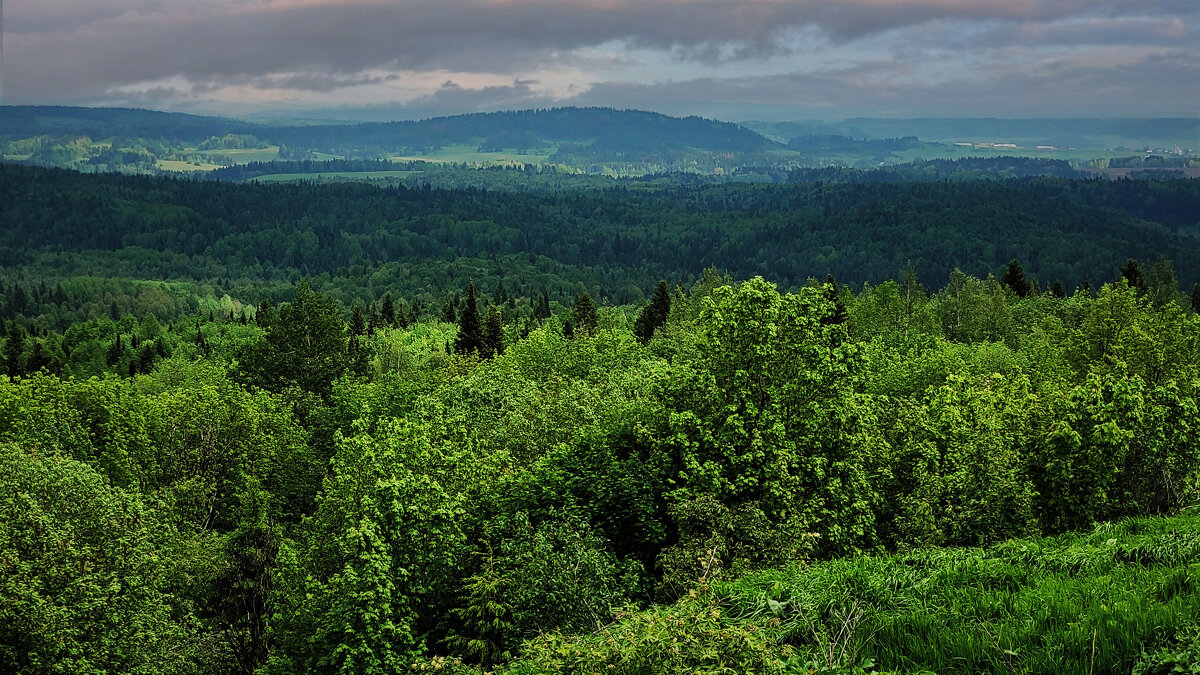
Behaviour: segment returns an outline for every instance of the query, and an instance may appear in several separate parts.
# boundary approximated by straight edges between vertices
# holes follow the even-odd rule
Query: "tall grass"
[[[932,549],[899,555],[849,558],[785,570],[764,572],[712,587],[730,618],[767,627],[781,646],[795,649],[790,663],[839,669],[868,664],[897,672],[1102,674],[1132,672],[1146,653],[1176,649],[1200,623],[1200,516],[1193,514],[1170,518],[1142,518],[1101,525],[1089,533],[1006,541],[988,548]]]

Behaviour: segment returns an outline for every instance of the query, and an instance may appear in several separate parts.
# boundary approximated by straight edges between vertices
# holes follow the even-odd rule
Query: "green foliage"
[[[818,550],[826,554],[838,554],[875,546],[871,509],[874,498],[864,468],[876,451],[869,403],[861,396],[862,349],[848,340],[844,326],[820,321],[833,310],[820,288],[806,288],[796,295],[782,295],[760,277],[734,288],[718,288],[707,302],[699,319],[704,358],[679,374],[668,392],[672,435],[665,441],[680,458],[680,479],[687,489],[677,500],[708,493],[729,507],[745,506],[763,511],[766,523],[785,524],[791,532],[816,532]]]
[[[789,651],[775,643],[761,627],[752,623],[730,622],[717,596],[705,588],[691,592],[672,606],[663,606],[640,612],[626,609],[617,614],[617,621],[592,634],[572,637],[556,633],[540,637],[525,644],[523,650],[525,656],[503,672],[514,675],[550,672],[633,675],[638,674],[700,673],[706,675],[784,673],[780,657]]]
[[[131,673],[186,672],[194,645],[189,644],[186,622],[177,615],[166,583],[172,561],[160,556],[154,515],[136,496],[114,487],[87,464],[4,442],[0,446],[0,482],[5,486],[0,498],[0,590],[0,669],[14,673],[126,672]]]
[[[258,323],[265,333],[262,340],[248,347],[241,359],[241,372],[247,382],[277,392],[294,385],[303,391],[321,396],[329,396],[332,382],[346,370],[347,337],[338,303],[331,297],[311,290],[307,283],[302,282],[297,288],[294,300],[284,305],[276,312],[264,313]]]

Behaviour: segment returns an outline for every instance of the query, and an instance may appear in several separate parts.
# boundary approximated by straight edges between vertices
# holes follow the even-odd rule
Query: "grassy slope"
[[[708,631],[717,641],[736,638],[743,645],[737,653],[707,651],[708,661],[686,665],[697,672],[721,672],[720,668],[755,661],[747,655],[756,650],[776,653],[778,672],[888,672],[1089,674],[1176,671],[1135,669],[1139,661],[1161,659],[1143,656],[1161,650],[1185,653],[1179,659],[1186,664],[1200,646],[1194,635],[1200,620],[1200,511],[1171,518],[1142,518],[1098,526],[1088,533],[1009,541],[987,548],[933,549],[894,555],[863,556],[752,574],[736,581],[716,582],[699,598],[686,598],[672,608],[655,607],[623,618],[593,635],[575,638],[552,635],[527,645],[526,658],[512,666],[513,672],[658,672],[673,640],[696,639],[697,616],[720,616],[720,627]],[[677,620],[681,633],[670,632]]]

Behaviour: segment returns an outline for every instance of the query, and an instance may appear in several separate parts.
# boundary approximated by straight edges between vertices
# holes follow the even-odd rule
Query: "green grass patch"
[[[792,646],[803,659],[843,666],[870,661],[881,668],[902,672],[973,673],[1130,673],[1145,652],[1171,648],[1200,623],[1200,516],[1189,515],[1172,518],[1144,518],[1097,526],[1091,533],[1009,541],[987,548],[933,549],[900,555],[852,557],[784,571],[768,571],[716,587],[733,616],[773,626],[780,644]]]
[[[389,159],[396,161],[415,161],[468,163],[513,164],[536,164],[547,163],[555,150],[547,149],[537,152],[528,152],[523,154],[515,150],[494,152],[480,152],[477,145],[462,144],[445,146],[425,155],[416,155],[394,156]]]

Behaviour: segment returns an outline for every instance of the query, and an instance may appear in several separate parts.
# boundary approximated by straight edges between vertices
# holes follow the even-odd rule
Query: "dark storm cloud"
[[[731,79],[710,78],[658,84],[601,83],[568,102],[574,105],[636,106],[639,101],[655,100],[660,110],[677,114],[687,110],[731,111],[739,107],[750,110],[771,106],[813,112],[828,110],[835,116],[913,117],[930,115],[933,101],[937,116],[1025,117],[1036,116],[1142,116],[1149,105],[1160,115],[1195,116],[1200,109],[1200,91],[1187,83],[1196,81],[1195,63],[1187,52],[1153,55],[1137,62],[1114,66],[1056,59],[1034,66],[993,68],[972,77],[927,84],[912,83],[913,68],[890,62],[863,63],[848,69]]]
[[[662,81],[681,78],[673,68],[689,63],[711,66],[788,56],[796,48],[795,35],[804,30],[806,48],[823,46],[863,52],[864,63],[878,57],[876,43],[907,30],[917,58],[927,49],[951,49],[969,56],[982,50],[1028,45],[1149,44],[1193,50],[1200,18],[1200,2],[1187,0],[739,0],[107,0],[7,0],[5,79],[9,96],[29,102],[106,97],[115,89],[138,84],[187,95],[187,85],[161,82],[174,77],[206,90],[223,83],[249,82],[252,88],[326,92],[379,83],[379,71],[441,71],[515,77],[566,64],[585,73],[581,86],[604,77],[588,75],[589,61],[575,51],[618,41],[656,54],[639,75]],[[489,91],[478,89],[436,91],[429,101],[524,99],[537,97],[530,91]],[[829,86],[828,98],[853,85],[818,75],[806,87]],[[724,89],[738,89],[739,82],[714,79]],[[647,92],[670,92],[671,85],[641,88]]]

